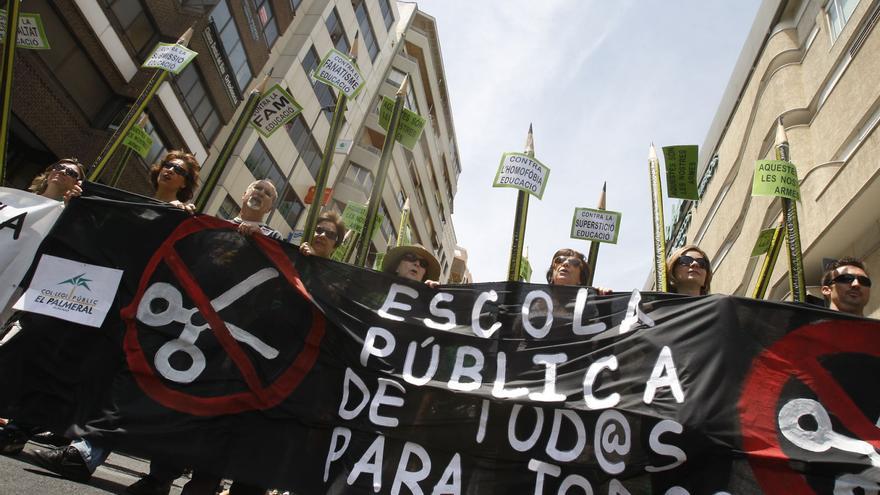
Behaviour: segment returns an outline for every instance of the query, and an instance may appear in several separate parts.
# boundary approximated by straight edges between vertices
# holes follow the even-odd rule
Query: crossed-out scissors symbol
[[[168,341],[159,348],[154,357],[154,363],[158,372],[167,379],[179,383],[190,383],[200,376],[206,365],[206,359],[203,352],[195,343],[200,333],[211,326],[207,323],[197,325],[192,321],[199,312],[198,308],[183,308],[182,293],[175,287],[165,282],[156,282],[148,288],[137,308],[137,319],[147,325],[155,327],[164,326],[174,322],[183,323],[184,327],[179,337]],[[261,284],[280,275],[275,268],[263,268],[215,298],[210,303],[215,312],[219,312]],[[264,342],[256,336],[228,322],[224,322],[232,337],[249,346],[266,359],[275,359],[280,352]],[[170,362],[171,355],[178,352],[183,352],[189,355],[191,361],[186,369],[178,369],[173,367]],[[154,311],[154,301],[165,301],[168,305],[164,310]]]

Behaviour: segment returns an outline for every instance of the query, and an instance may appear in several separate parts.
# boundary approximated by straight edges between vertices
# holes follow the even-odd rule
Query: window
[[[296,225],[303,210],[304,206],[297,196],[294,190],[288,186],[288,180],[268,151],[262,141],[258,140],[245,161],[247,167],[256,179],[269,179],[279,191],[279,199],[276,206],[278,213],[282,215],[286,222],[292,227]]]
[[[221,0],[211,14],[211,20],[214,22],[224,50],[229,60],[232,70],[235,74],[236,81],[240,92],[244,90],[252,79],[252,75],[237,27],[231,16],[227,2],[227,0]]]
[[[404,72],[392,67],[385,81],[390,84],[396,88],[400,87],[406,75]]]
[[[828,18],[832,40],[836,40],[848,21],[860,0],[830,0],[825,8]]]
[[[195,63],[191,63],[175,78],[177,87],[183,98],[184,104],[187,108],[195,126],[205,144],[210,143],[216,135],[220,127],[220,120],[219,115],[206,89]]]
[[[332,90],[329,86],[314,79],[312,75],[318,65],[320,60],[313,45],[303,58],[302,65],[303,68],[312,81],[312,87],[322,107],[335,106],[336,98]],[[325,116],[329,119],[329,115]]]
[[[366,7],[366,3],[362,0],[352,0],[352,6],[355,12],[364,44],[370,56],[371,61],[374,61],[379,51],[379,49],[372,26],[370,22]]]
[[[217,216],[223,219],[228,220],[235,218],[240,210],[240,206],[228,193],[224,199],[217,212]]]
[[[267,47],[271,48],[278,37],[278,29],[269,0],[254,0],[255,5],[258,17],[260,21],[266,41]]]
[[[343,179],[343,181],[358,188],[368,196],[370,195],[373,185],[373,175],[371,171],[351,161]]]
[[[302,0],[290,0],[291,8],[294,12],[294,15],[302,2]]]
[[[323,154],[320,148],[309,130],[306,126],[305,119],[300,115],[286,126],[287,131],[300,155],[301,158],[313,177],[316,177],[321,163]]]
[[[103,5],[112,12],[122,31],[122,36],[129,44],[138,59],[145,59],[158,40],[159,36],[157,29],[150,16],[146,13],[140,0],[102,0]]]
[[[381,213],[383,217],[380,227],[383,236],[386,240],[386,243],[391,247],[396,241],[396,236],[391,217],[386,205],[382,202],[381,207]]]
[[[396,199],[398,207],[402,210],[405,204],[405,196],[402,190],[398,189],[396,197]]]
[[[394,22],[394,17],[393,12],[390,5],[389,0],[379,0],[380,9],[382,13],[384,22],[385,22],[386,30],[390,29],[390,28]]]
[[[407,93],[405,99],[404,106],[408,109],[416,113],[420,114],[420,110],[418,104],[414,90],[414,85],[411,80],[407,87]],[[422,136],[423,138],[425,134],[423,132]]]
[[[147,155],[143,160],[146,163],[148,167],[154,163],[158,162],[160,158],[167,154],[167,149],[163,140],[158,133],[151,119],[148,118],[144,129],[153,141],[150,149]]]
[[[350,45],[347,38],[340,18],[335,7],[331,12],[326,21],[326,26],[332,42],[335,48],[341,52],[348,54],[350,51]]]

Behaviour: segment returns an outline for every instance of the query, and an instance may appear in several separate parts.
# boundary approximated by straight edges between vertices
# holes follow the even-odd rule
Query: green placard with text
[[[800,200],[799,182],[795,165],[787,161],[775,160],[760,160],[756,162],[753,183],[752,196],[773,196],[786,198],[794,200]]]
[[[138,154],[141,158],[146,158],[153,143],[153,139],[151,137],[145,130],[138,126],[134,126],[127,134],[122,143],[123,145],[128,147]]]
[[[750,257],[756,257],[768,252],[774,235],[777,229],[775,228],[770,228],[761,231],[751,254]]]
[[[404,107],[400,116],[396,140],[409,150],[412,151],[424,128],[426,120],[418,114]],[[387,97],[383,96],[379,111],[379,125],[387,131],[390,121],[395,101]]]
[[[662,147],[666,166],[667,194],[668,198],[677,198],[693,200],[699,200],[697,180],[698,150],[697,145],[681,145],[677,146]]]

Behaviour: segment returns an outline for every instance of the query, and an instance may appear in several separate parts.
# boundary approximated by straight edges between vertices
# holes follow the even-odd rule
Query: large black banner
[[[76,423],[73,431],[99,444],[262,485],[289,488],[301,495],[330,493],[499,494],[629,494],[877,493],[880,479],[880,396],[875,389],[880,369],[880,323],[815,308],[723,296],[694,297],[634,292],[599,297],[589,289],[514,283],[494,283],[430,288],[376,272],[299,254],[295,247],[258,236],[244,237],[228,222],[163,206],[94,196],[73,200],[42,247],[41,253],[124,271],[112,310],[100,330],[35,315],[24,319],[24,330],[0,350],[0,414],[36,419],[57,430]]]

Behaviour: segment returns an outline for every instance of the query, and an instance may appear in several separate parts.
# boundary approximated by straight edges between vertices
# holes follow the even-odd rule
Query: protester
[[[547,282],[551,285],[586,286],[590,272],[590,268],[583,254],[575,250],[567,248],[563,248],[555,252],[552,258],[551,265],[548,269],[546,276]],[[596,291],[601,295],[606,295],[612,293],[611,289],[600,287],[595,287]]]
[[[695,245],[686,245],[673,253],[668,259],[666,264],[669,292],[695,296],[709,294],[712,275],[710,261],[705,252]]]
[[[424,282],[431,287],[439,286],[440,266],[436,258],[426,249],[422,245],[414,244],[415,245],[398,246],[388,251],[383,259],[382,272],[413,280],[419,282]]]
[[[44,172],[34,178],[28,190],[38,195],[59,201],[67,201],[70,197],[79,195],[81,191],[80,185],[85,176],[85,172],[77,158],[64,158],[48,166]]]
[[[277,240],[282,240],[281,234],[263,223],[263,218],[272,208],[277,198],[277,191],[273,183],[267,179],[253,181],[247,188],[242,198],[240,214],[231,221],[239,225],[238,231],[245,235],[261,234]]]
[[[830,264],[823,275],[822,280],[822,293],[825,299],[829,304],[830,309],[859,316],[864,316],[864,309],[870,298],[871,280],[868,275],[864,263],[854,258],[845,257]]]
[[[345,226],[339,215],[334,211],[329,211],[323,213],[319,216],[311,243],[304,241],[300,247],[300,252],[305,255],[314,255],[325,258],[329,258],[345,236],[346,232]]]
[[[150,179],[155,191],[154,198],[184,209],[190,212],[194,212],[195,208],[193,204],[188,202],[192,199],[195,190],[198,186],[199,179],[200,165],[192,154],[179,150],[172,150],[159,162],[153,165],[150,171]]]

